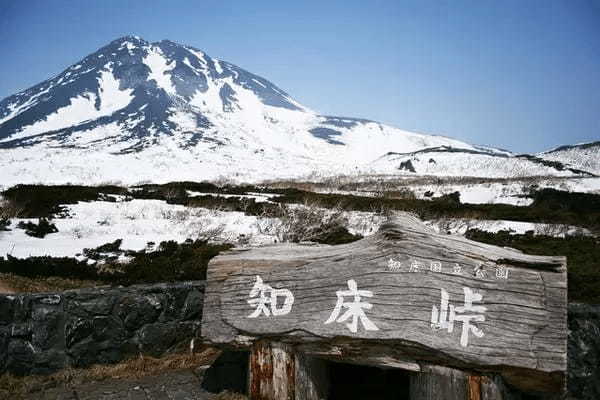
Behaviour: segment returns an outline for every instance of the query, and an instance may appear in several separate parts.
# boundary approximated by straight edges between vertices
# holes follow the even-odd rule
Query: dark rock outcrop
[[[568,387],[569,399],[588,400],[600,399],[600,305],[595,305],[572,303],[569,306],[568,320],[569,324],[568,357]]]

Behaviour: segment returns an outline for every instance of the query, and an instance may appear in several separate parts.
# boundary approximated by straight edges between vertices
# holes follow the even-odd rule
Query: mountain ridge
[[[600,141],[594,141],[592,142],[582,143],[571,145],[564,145],[538,154],[538,156],[550,161],[563,163],[565,165],[575,168],[588,171],[597,175],[600,175]]]
[[[514,154],[503,150],[476,146],[447,137],[409,132],[366,119],[323,115],[301,104],[285,91],[268,80],[226,61],[213,58],[197,48],[165,40],[151,43],[137,36],[125,36],[112,41],[51,78],[0,101],[0,149],[11,162],[1,163],[13,175],[19,174],[25,179],[64,179],[39,173],[35,168],[56,168],[75,179],[114,179],[107,171],[103,157],[139,171],[154,170],[177,178],[177,168],[183,165],[202,167],[204,172],[193,175],[195,179],[219,176],[245,176],[257,179],[306,175],[320,171],[324,173],[406,173],[393,161],[381,161],[389,153],[412,153],[432,148],[451,149],[466,166],[478,152],[507,157],[512,162]],[[541,169],[531,164],[533,174],[565,175],[563,171],[550,167]],[[520,175],[528,169],[528,163],[515,160]],[[484,168],[476,172],[485,176],[498,175],[491,169]],[[465,167],[455,171],[440,169],[434,173],[465,173]],[[429,173],[426,167],[413,173]],[[152,180],[152,176],[144,172],[143,179]],[[138,177],[123,177],[127,182]]]

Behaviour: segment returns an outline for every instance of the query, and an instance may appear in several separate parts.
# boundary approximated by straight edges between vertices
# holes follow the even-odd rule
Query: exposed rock
[[[0,298],[0,326],[6,325],[12,322],[12,318],[14,311],[14,305],[15,297],[11,296],[1,295]]]
[[[107,315],[111,313],[115,298],[114,296],[100,296],[104,292],[101,288],[99,292],[82,294],[75,296],[71,295],[64,309],[71,314],[84,317],[96,315]]]
[[[568,374],[568,385],[569,399],[590,400],[600,399],[600,305],[592,305],[571,303],[569,309]]]
[[[405,161],[402,161],[398,167],[398,170],[406,170],[414,173],[416,171],[410,159]]]
[[[6,366],[8,370],[18,375],[28,374],[34,362],[35,356],[34,348],[31,343],[23,339],[16,338],[9,341],[7,349],[7,361]]]
[[[155,322],[162,309],[164,301],[164,296],[160,296],[155,294],[147,295],[141,295],[135,294],[121,299],[116,306],[115,314],[119,316],[128,330],[134,330],[138,329],[144,325]]]

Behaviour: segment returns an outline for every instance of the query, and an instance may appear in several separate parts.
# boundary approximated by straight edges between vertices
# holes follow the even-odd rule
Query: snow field
[[[148,242],[158,243],[168,240],[182,242],[189,238],[193,239],[200,238],[218,242],[230,242],[240,246],[258,246],[278,242],[277,232],[282,223],[279,219],[244,215],[240,212],[231,212],[169,204],[159,200],[137,200],[113,202],[100,201],[86,202],[66,206],[70,217],[51,220],[60,231],[41,239],[28,236],[23,229],[15,228],[20,221],[36,221],[36,219],[13,219],[10,231],[0,232],[0,256],[10,255],[21,258],[44,255],[73,257],[82,253],[84,248],[93,248],[122,238],[121,249],[138,250],[146,248]],[[589,232],[572,227],[561,227],[510,221],[443,220],[425,222],[436,231],[463,234],[471,227],[493,232],[510,228],[517,233],[524,233],[529,230],[555,236]],[[347,228],[351,233],[366,236],[374,234],[385,220],[384,216],[368,212],[351,211],[342,213],[348,222]]]

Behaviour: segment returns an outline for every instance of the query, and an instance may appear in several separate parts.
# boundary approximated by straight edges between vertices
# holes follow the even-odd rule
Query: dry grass
[[[218,350],[212,348],[208,348],[203,351],[196,353],[174,354],[159,358],[155,358],[147,356],[140,356],[115,365],[96,365],[85,370],[85,376],[90,380],[102,380],[107,378],[120,379],[136,379],[150,375],[156,375],[163,372],[194,368],[203,365],[211,364],[219,354]]]
[[[203,365],[211,364],[219,354],[218,350],[211,348],[206,348],[202,352],[181,354],[173,354],[160,358],[144,356],[133,358],[117,364],[107,365],[97,365],[84,369],[67,369],[48,376],[34,376],[16,377],[9,374],[0,375],[0,398],[8,398],[16,400],[23,398],[28,394],[59,386],[71,387],[91,382],[109,379],[137,379],[147,376],[158,375],[165,372],[172,372],[177,370],[190,369]],[[243,397],[223,397],[223,399],[243,399]]]
[[[9,273],[0,273],[0,293],[32,293],[53,292],[87,287],[104,286],[107,284],[98,281],[71,279],[56,277],[32,278],[25,277]]]
[[[248,397],[245,395],[233,392],[227,391],[228,390],[225,391],[220,393],[213,398],[216,400],[248,400]]]

